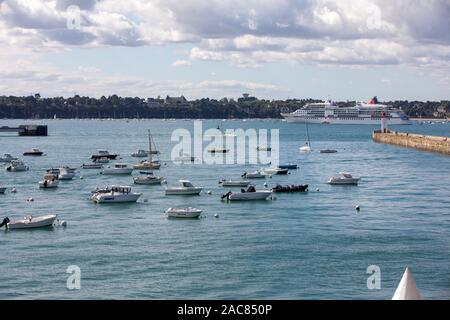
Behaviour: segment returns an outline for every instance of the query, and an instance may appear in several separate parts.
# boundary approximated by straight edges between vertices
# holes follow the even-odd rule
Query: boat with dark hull
[[[279,193],[286,193],[303,192],[307,192],[308,190],[308,185],[289,185],[285,186],[277,185],[273,188],[272,187],[272,192]]]
[[[116,154],[112,154],[110,153],[106,150],[98,150],[98,152],[97,154],[93,154],[91,157],[92,160],[105,159],[105,158],[110,160],[114,160],[120,155]]]

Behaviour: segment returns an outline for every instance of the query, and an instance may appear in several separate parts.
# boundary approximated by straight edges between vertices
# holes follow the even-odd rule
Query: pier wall
[[[373,141],[380,143],[384,143],[419,149],[422,150],[440,153],[450,155],[450,137],[431,136],[407,133],[395,132],[391,131],[386,133],[382,133],[381,131],[375,131],[373,134]]]

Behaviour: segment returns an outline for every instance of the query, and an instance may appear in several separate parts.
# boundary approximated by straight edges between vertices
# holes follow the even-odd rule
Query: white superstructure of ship
[[[401,110],[388,105],[380,104],[375,97],[366,103],[358,103],[352,107],[340,107],[331,101],[315,103],[309,103],[292,113],[282,113],[281,115],[285,118],[287,122],[311,123],[326,124],[372,124],[376,125],[380,124],[381,119],[384,114],[388,118],[389,124],[396,125],[411,124],[408,116]]]

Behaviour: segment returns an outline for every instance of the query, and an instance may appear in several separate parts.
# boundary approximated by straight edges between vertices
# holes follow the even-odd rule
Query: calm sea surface
[[[193,129],[193,121],[131,120],[100,121],[96,120],[44,120],[40,121],[0,120],[0,126],[29,123],[43,123],[49,126],[49,137],[32,137],[0,136],[0,152],[19,156],[27,150],[37,146],[47,154],[42,157],[22,157],[31,171],[12,173],[0,169],[0,185],[17,188],[17,193],[0,194],[0,217],[19,218],[29,214],[57,213],[67,226],[39,230],[9,231],[0,230],[0,298],[7,299],[148,299],[183,298],[208,299],[390,299],[407,265],[411,267],[418,286],[425,299],[450,299],[450,157],[406,148],[372,143],[371,132],[379,126],[309,125],[313,154],[300,154],[297,148],[305,142],[305,127],[301,124],[289,124],[279,121],[222,121],[222,128],[280,128],[280,161],[298,163],[300,168],[287,176],[274,176],[267,184],[310,184],[310,193],[278,195],[275,201],[236,203],[220,202],[220,195],[228,190],[218,186],[219,178],[238,178],[242,173],[261,167],[240,165],[175,165],[169,161],[171,149],[175,144],[170,141],[172,130],[179,128]],[[88,162],[91,154],[102,148],[121,154],[121,162],[133,163],[138,160],[129,155],[138,149],[147,148],[147,128],[152,130],[157,147],[161,150],[164,164],[158,174],[165,176],[169,185],[176,185],[179,179],[188,179],[213,193],[194,197],[165,197],[164,185],[132,187],[144,195],[137,204],[97,205],[87,199],[94,187],[115,184],[133,185],[131,177],[102,176],[95,170],[81,170],[76,180],[60,183],[58,190],[39,190],[38,185],[46,169],[62,165],[78,166]],[[204,217],[197,220],[168,220],[162,211],[173,206],[194,206],[204,209]],[[326,180],[341,171],[348,171],[363,178],[358,187],[328,186]],[[400,126],[397,130],[449,136],[450,124]],[[66,269],[70,264],[81,267],[81,290],[68,290]],[[372,264],[381,268],[381,290],[368,290],[366,270]],[[338,149],[338,154],[319,154],[321,148]],[[205,128],[217,127],[217,120],[203,122]],[[263,181],[255,181],[258,188],[263,188]],[[356,213],[355,205],[361,205],[361,211]],[[32,196],[35,202],[26,202]]]

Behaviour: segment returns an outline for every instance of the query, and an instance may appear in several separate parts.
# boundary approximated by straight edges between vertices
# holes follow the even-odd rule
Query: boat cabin
[[[182,186],[182,187],[186,187],[186,188],[190,187],[194,187],[192,183],[188,180],[180,180],[180,182]]]
[[[131,192],[131,187],[127,186],[112,186],[111,188],[111,192],[123,193],[127,194]]]
[[[350,173],[342,172],[340,173],[343,177],[348,178],[352,178],[352,175]]]
[[[116,163],[115,165],[114,163],[114,168],[121,169],[126,168],[129,166],[126,164],[120,163]]]
[[[57,176],[54,174],[47,174],[44,176],[44,180],[49,181],[53,181],[57,179]]]

